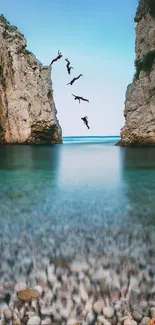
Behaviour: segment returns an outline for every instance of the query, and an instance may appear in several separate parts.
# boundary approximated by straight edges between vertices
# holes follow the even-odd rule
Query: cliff
[[[62,143],[61,129],[57,120],[52,88],[51,77],[51,68],[47,66],[43,66],[36,58],[33,54],[26,49],[27,43],[23,34],[21,34],[15,26],[10,25],[8,21],[1,14],[0,19],[0,143],[10,143],[39,144]]]
[[[133,81],[127,88],[126,94],[124,115],[125,117],[125,126],[121,130],[121,141],[117,144],[124,145],[155,145],[155,0],[140,0],[135,18],[136,26],[136,37],[135,48],[136,56],[135,65],[136,71],[134,76]]]

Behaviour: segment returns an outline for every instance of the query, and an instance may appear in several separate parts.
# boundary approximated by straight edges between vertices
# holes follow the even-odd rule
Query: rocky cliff
[[[23,34],[20,33],[17,28],[9,24],[2,14],[0,17],[0,143],[30,143],[34,144],[55,143],[61,143],[62,141],[61,129],[57,120],[51,81],[51,68],[47,66],[43,66],[32,53],[27,50],[27,44]]]
[[[136,26],[136,37],[135,50],[136,54],[135,65],[136,71],[134,76],[133,81],[127,88],[124,113],[125,119],[125,125],[121,131],[121,140],[118,144],[125,145],[155,145],[155,0],[140,0],[135,18]]]

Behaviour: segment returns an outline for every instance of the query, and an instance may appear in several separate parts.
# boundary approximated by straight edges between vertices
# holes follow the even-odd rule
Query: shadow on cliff
[[[121,153],[121,161],[122,165],[121,172],[121,176],[124,189],[124,195],[126,199],[127,204],[125,210],[127,219],[134,224],[134,222],[141,224],[142,226],[146,226],[151,224],[155,224],[155,220],[154,216],[155,206],[154,194],[155,190],[155,148],[131,148],[122,148]]]

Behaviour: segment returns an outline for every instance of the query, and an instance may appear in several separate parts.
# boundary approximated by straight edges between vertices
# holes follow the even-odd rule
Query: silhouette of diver
[[[71,84],[69,85],[71,85],[82,76],[84,75],[80,74],[79,76],[72,79],[67,85]]]
[[[79,100],[79,104],[80,103],[80,99],[81,100],[89,102],[89,100],[84,98],[80,96],[75,96],[77,95],[71,94],[73,95],[75,100]]]
[[[71,73],[71,69],[73,69],[73,67],[71,66],[69,67],[68,68],[68,72],[69,76]]]
[[[55,58],[51,61],[50,66],[55,62],[61,58],[63,56],[59,50],[58,49],[58,54],[56,58]]]
[[[70,66],[70,61],[67,59],[69,58],[65,59],[65,60],[67,63],[66,67],[69,75],[71,74],[71,69],[72,69],[74,68]]]
[[[90,129],[89,125],[88,124],[88,117],[86,116],[81,118],[86,126],[87,126],[88,129]]]

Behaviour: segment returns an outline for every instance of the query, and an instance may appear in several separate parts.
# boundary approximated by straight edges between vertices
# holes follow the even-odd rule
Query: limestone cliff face
[[[62,143],[62,138],[61,129],[56,118],[56,111],[53,99],[53,94],[51,80],[51,68],[47,66],[43,66],[36,58],[35,56],[26,49],[26,40],[16,27],[10,25],[3,16],[0,16],[0,143],[30,143],[34,144],[55,143]]]
[[[133,81],[127,88],[124,113],[125,119],[125,125],[121,131],[121,140],[118,144],[125,145],[155,145],[155,0],[140,0],[135,19],[136,24],[136,41],[135,45],[136,57],[135,63],[136,71]]]

